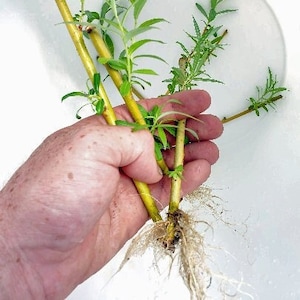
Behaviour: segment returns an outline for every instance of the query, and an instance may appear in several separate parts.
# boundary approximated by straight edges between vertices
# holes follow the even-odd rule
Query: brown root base
[[[176,247],[179,243],[182,236],[182,231],[183,229],[181,225],[180,226],[180,221],[183,216],[183,212],[180,210],[178,210],[172,213],[167,213],[166,230],[166,235],[163,237],[158,239],[162,244],[165,249],[173,253],[175,252]]]

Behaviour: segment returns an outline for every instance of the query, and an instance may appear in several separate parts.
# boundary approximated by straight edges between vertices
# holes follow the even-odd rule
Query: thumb
[[[114,141],[114,145],[110,145],[108,155],[107,157],[113,161],[109,162],[116,167],[122,167],[122,169],[125,174],[133,179],[150,184],[157,182],[162,179],[162,173],[157,164],[154,153],[154,140],[151,134],[146,130],[141,130],[133,132],[130,128],[115,126],[108,127],[110,132],[109,133],[110,141]]]

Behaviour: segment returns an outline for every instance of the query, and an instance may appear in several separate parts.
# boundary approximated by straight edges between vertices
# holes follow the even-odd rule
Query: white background
[[[223,250],[210,253],[223,273],[245,283],[240,289],[246,293],[250,293],[254,299],[300,299],[300,216],[299,196],[300,188],[299,166],[300,162],[300,104],[299,100],[300,88],[300,47],[298,42],[300,31],[299,2],[295,0],[284,1],[276,0],[267,1],[272,10],[261,0],[241,1],[227,0],[228,4],[240,9],[238,15],[222,19],[229,28],[228,46],[210,69],[217,77],[225,82],[225,86],[202,85],[212,93],[213,101],[210,111],[221,117],[244,107],[244,99],[252,95],[255,87],[264,81],[267,66],[271,66],[281,81],[289,90],[284,100],[278,103],[276,110],[257,118],[253,115],[226,125],[223,136],[217,141],[220,148],[220,160],[214,167],[208,183],[224,201],[228,218],[236,223],[235,231],[221,224],[216,226],[212,242]],[[84,89],[86,76],[66,30],[63,25],[54,25],[62,21],[53,1],[32,1],[2,0],[0,6],[1,42],[0,46],[1,106],[0,126],[1,138],[0,179],[2,186],[16,169],[41,142],[47,135],[60,128],[76,122],[75,111],[80,105],[79,101],[60,103],[61,96],[70,91]],[[69,300],[82,299],[189,299],[186,289],[175,272],[169,280],[160,276],[151,269],[151,254],[135,260],[111,281],[109,279],[117,269],[125,251],[125,248],[104,268],[70,295]],[[146,16],[151,17],[160,4],[159,14],[172,22],[168,30],[173,34],[161,35],[170,40],[165,51],[177,58],[172,41],[185,39],[181,28],[187,29],[191,14],[190,9],[195,1],[174,1],[152,1]],[[146,94],[154,97],[163,91],[158,81]],[[78,10],[77,0],[71,0],[72,7]],[[250,299],[246,294],[239,294],[238,299]],[[243,235],[239,234],[243,229],[245,223],[248,231]],[[220,299],[216,292],[212,298]],[[115,105],[120,100],[115,96]]]

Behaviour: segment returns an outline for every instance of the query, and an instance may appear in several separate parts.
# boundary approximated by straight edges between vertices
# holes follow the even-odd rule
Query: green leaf
[[[178,178],[182,178],[183,174],[183,167],[184,166],[181,165],[177,166],[174,170],[170,170],[168,173],[168,175],[170,178],[174,178],[174,179]]]
[[[128,49],[128,53],[131,55],[132,54],[138,49],[142,46],[148,43],[152,42],[159,43],[163,44],[163,42],[159,40],[149,39],[142,39],[144,40],[140,40],[132,44],[131,45]]]
[[[105,1],[101,8],[100,15],[100,23],[102,26],[106,15],[110,10],[110,7],[108,3],[106,2]]]
[[[144,119],[148,116],[148,112],[142,105],[138,104],[138,107]]]
[[[279,88],[275,88],[274,91],[277,93],[284,91],[285,91],[288,89],[284,87],[277,87]]]
[[[211,8],[214,9],[215,9],[218,3],[218,0],[211,0]],[[223,1],[224,0],[219,0],[219,2]]]
[[[115,122],[117,126],[121,126],[132,127],[133,132],[134,131],[147,129],[147,125],[141,125],[134,122],[130,122],[123,120],[116,120],[116,122]]]
[[[155,142],[155,156],[158,161],[159,161],[163,159],[163,156],[161,150],[161,146],[159,142]]]
[[[211,22],[216,18],[217,14],[215,10],[216,9],[211,9],[209,13],[208,22],[210,23]]]
[[[198,3],[196,3],[196,6],[198,9],[202,14],[202,16],[203,14],[205,18],[208,19],[208,16],[204,8]]]
[[[133,122],[129,122],[124,120],[116,120],[116,122],[115,122],[117,126],[129,126],[130,127],[134,125],[134,123]]]
[[[133,2],[134,9],[134,13],[133,13],[135,21],[136,20],[137,20],[143,8],[147,1],[148,0],[137,0]]]
[[[146,54],[141,54],[143,55],[138,55],[134,56],[134,59],[141,58],[150,58],[154,59],[159,60],[167,64],[167,62],[162,58],[156,55]]]
[[[156,27],[148,26],[150,27],[138,27],[128,31],[126,33],[124,36],[124,42],[126,43],[138,35],[150,30]]]
[[[165,151],[168,147],[168,143],[166,134],[163,128],[159,126],[157,129],[157,133],[160,140],[163,146],[163,148]]]
[[[75,92],[71,92],[65,95],[61,98],[61,101],[63,101],[68,98],[71,97],[78,96],[87,97],[88,95],[86,93],[77,91]]]
[[[136,69],[138,70],[134,70],[133,73],[141,74],[150,75],[158,75],[154,70],[150,69]]]
[[[165,130],[170,134],[175,137],[176,137],[177,128],[176,130],[176,128],[172,126],[171,128],[171,126],[167,126],[166,128],[165,126]]]
[[[100,27],[102,30],[104,26],[102,24],[105,23],[109,24],[110,25],[116,29],[116,33],[118,33],[120,29],[120,27],[118,23],[111,20],[107,18],[103,18],[102,20],[101,18],[102,23],[101,25],[101,22],[99,27]],[[127,29],[123,28],[125,31],[126,33],[126,30]]]
[[[87,10],[84,12],[87,17],[87,22],[91,22],[90,23],[94,21],[95,20],[99,20],[100,16],[99,17],[99,13],[96,12],[92,12],[88,10]]]
[[[147,20],[142,23],[137,27],[141,28],[146,27],[146,28],[154,25],[161,22],[167,22],[167,20],[163,18],[154,18]],[[151,28],[155,28],[157,27],[153,27]]]
[[[95,73],[94,75],[93,82],[93,86],[96,94],[99,94],[99,87],[101,82],[101,78],[100,73]]]
[[[85,30],[81,33],[83,33],[83,35],[86,39],[90,39],[90,37],[89,32],[88,34],[86,30]]]
[[[176,87],[177,86],[173,83],[167,85],[168,90],[171,94],[175,92]],[[166,82],[166,81],[167,80],[163,81]]]
[[[126,70],[127,68],[127,63],[121,60],[110,59],[108,63],[110,67],[116,70]]]
[[[101,115],[103,113],[105,104],[104,105],[104,100],[102,99],[98,101],[97,102],[95,106],[95,110],[97,115]]]
[[[108,34],[104,32],[103,35],[103,39],[110,52],[111,56],[114,57],[114,45],[113,41],[110,36],[109,34],[108,36]]]
[[[129,81],[123,81],[119,89],[121,96],[125,96],[129,93],[131,89],[131,85]]]
[[[132,82],[131,80],[132,86],[138,86],[144,90],[145,90],[145,85],[141,82],[136,80],[132,80]],[[150,85],[151,87],[151,84]]]
[[[103,64],[107,64],[108,62],[111,58],[101,57],[99,57],[98,60],[99,63]]]
[[[132,77],[132,82],[134,82],[142,86],[143,86],[141,82],[142,82],[148,85],[149,86],[151,86],[151,82],[144,79],[138,76],[132,76],[131,79]]]
[[[218,11],[217,14],[220,15],[218,14],[223,14],[237,11],[237,9],[225,9],[227,10]]]
[[[88,91],[88,95],[95,95],[95,92],[94,88],[90,88]]]
[[[175,43],[179,44],[182,49],[185,53],[187,55],[189,55],[189,50],[183,45],[184,44],[178,41]]]

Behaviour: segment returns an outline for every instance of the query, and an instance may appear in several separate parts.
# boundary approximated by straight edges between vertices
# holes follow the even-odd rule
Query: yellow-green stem
[[[222,123],[227,123],[238,118],[243,116],[253,111],[253,110],[248,109],[246,110],[245,110],[241,112],[236,114],[229,117],[225,117],[222,119]]]
[[[181,170],[173,175],[171,181],[171,187],[169,203],[166,232],[166,235],[164,236],[163,243],[168,250],[174,251],[176,242],[176,237],[178,233],[178,229],[179,221],[178,216],[180,200],[181,200],[181,187],[182,177],[184,158],[184,148],[185,130],[186,120],[184,119],[177,122],[176,142],[174,164],[174,170],[180,168]]]
[[[150,190],[148,185],[142,182],[135,180],[134,181],[135,185],[138,192],[143,201],[144,204],[151,218],[154,222],[160,221],[163,219],[162,218],[156,205],[156,203],[152,197],[151,194]]]
[[[68,30],[76,49],[80,57],[86,71],[91,81],[93,82],[94,76],[97,72],[95,65],[87,49],[83,39],[83,34],[77,27],[73,22],[72,16],[68,6],[65,0],[56,0],[56,3],[59,10]],[[153,221],[158,221],[162,219],[159,212],[154,199],[151,195],[148,185],[142,182],[134,181],[134,183],[147,210],[150,217]],[[109,125],[116,125],[116,117],[114,111],[104,88],[102,83],[99,88],[99,92],[105,103],[105,110],[103,116]]]
[[[176,136],[175,158],[174,159],[174,169],[182,167],[183,169],[184,159],[184,150],[185,132],[185,128],[186,120],[185,119],[178,121],[178,126]],[[181,170],[180,174],[175,175],[172,179],[171,184],[171,190],[169,206],[169,213],[171,214],[178,210],[181,198],[181,188],[182,176],[182,172]]]
[[[254,111],[254,109],[249,109],[249,108],[241,112],[236,114],[229,117],[225,117],[222,119],[222,123],[227,123],[236,119],[245,115]],[[272,98],[271,101],[272,102],[278,101],[278,100],[282,99],[282,95],[278,95],[278,96]]]

